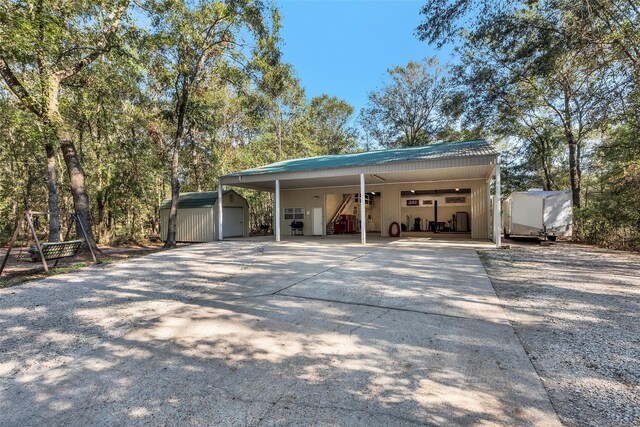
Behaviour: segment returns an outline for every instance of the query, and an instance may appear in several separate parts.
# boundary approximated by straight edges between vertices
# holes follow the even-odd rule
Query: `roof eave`
[[[439,167],[424,167],[429,166],[440,165],[440,167],[462,167],[466,166],[464,160],[468,160],[470,164],[481,159],[486,160],[486,165],[493,165],[499,153],[496,151],[493,153],[489,153],[478,155],[465,155],[433,158],[407,161],[403,162],[392,162],[357,166],[349,166],[334,168],[326,168],[311,169],[296,171],[286,171],[251,174],[240,174],[236,173],[224,175],[220,177],[220,182],[227,185],[240,184],[247,189],[252,182],[260,182],[278,179],[295,179],[306,178],[311,179],[331,175],[338,176],[342,175],[346,176],[363,173],[368,174],[382,174],[396,171],[395,167],[408,165],[413,167],[404,170],[437,169]]]

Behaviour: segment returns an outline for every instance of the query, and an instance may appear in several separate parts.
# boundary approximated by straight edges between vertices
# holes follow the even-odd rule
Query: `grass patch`
[[[69,273],[93,265],[102,265],[116,263],[122,261],[129,260],[143,256],[156,252],[158,250],[145,250],[141,251],[131,251],[126,253],[125,256],[118,257],[123,254],[113,253],[104,258],[98,259],[96,263],[90,260],[84,260],[60,266],[54,268],[50,267],[48,273],[45,273],[40,263],[34,263],[34,268],[14,273],[8,275],[4,274],[0,279],[0,289],[12,287],[29,281],[41,279],[61,274]]]
[[[74,263],[60,267],[50,268],[48,273],[44,273],[48,276],[51,276],[63,273],[74,270],[94,264],[93,262],[76,262],[78,263]]]

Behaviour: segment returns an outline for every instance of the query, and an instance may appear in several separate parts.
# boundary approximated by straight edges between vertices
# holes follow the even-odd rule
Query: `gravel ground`
[[[532,246],[518,246],[503,250],[482,250],[478,251],[498,295],[515,330],[540,376],[563,423],[568,426],[640,426],[640,255],[569,244],[558,244],[550,247]]]

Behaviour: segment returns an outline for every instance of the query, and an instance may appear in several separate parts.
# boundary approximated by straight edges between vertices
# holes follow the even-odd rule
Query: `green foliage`
[[[353,113],[353,108],[347,103],[333,96],[324,94],[312,99],[309,106],[308,118],[309,136],[313,141],[315,146],[314,155],[338,154],[355,151],[357,145],[356,137],[358,132],[348,123]]]
[[[42,147],[44,134],[38,123],[33,121],[31,115],[22,111],[6,93],[0,92],[0,234],[9,235],[13,229],[17,213],[29,207],[35,206],[33,198],[34,193],[41,197],[46,197],[46,188],[44,184],[46,180],[45,169],[42,165],[46,164],[46,159]]]
[[[596,150],[592,167],[593,176],[590,178],[586,196],[587,200],[586,207],[578,212],[581,236],[588,242],[623,249],[640,250],[640,143],[637,136],[640,129],[638,120],[611,130],[610,136]]]
[[[176,91],[185,87],[190,91],[185,110],[185,129],[179,145],[178,178],[182,191],[216,190],[219,175],[275,161],[317,154],[345,152],[356,149],[355,132],[349,123],[354,109],[345,102],[327,95],[308,100],[291,66],[280,62],[280,17],[277,9],[261,1],[203,1],[160,0],[131,3],[122,17],[122,29],[87,71],[65,78],[57,98],[67,131],[75,142],[85,173],[96,237],[102,243],[127,243],[159,238],[159,204],[171,194],[171,156],[176,133]],[[126,2],[56,1],[0,2],[0,51],[19,73],[22,82],[37,95],[39,106],[46,100],[46,76],[73,65],[106,39],[99,34],[115,9]],[[0,241],[7,242],[19,212],[27,208],[47,210],[46,161],[44,145],[54,139],[36,114],[29,113],[13,94],[0,85]],[[271,224],[273,202],[269,194],[245,190],[240,191],[249,200],[252,231],[257,232],[263,224]],[[62,157],[56,149],[57,181],[60,211],[74,210],[69,181]],[[205,63],[195,74],[192,67],[201,60]],[[44,235],[47,229],[44,223],[37,228]]]
[[[442,132],[447,124],[447,118],[444,113],[451,103],[447,103],[451,93],[451,87],[444,71],[435,58],[429,58],[420,63],[410,61],[406,67],[395,67],[388,70],[390,81],[380,89],[369,93],[369,102],[360,114],[360,122],[367,136],[383,147],[418,146],[432,142],[438,133]]]
[[[417,35],[422,39],[441,46],[454,41],[461,60],[454,73],[461,89],[459,94],[463,120],[467,128],[482,130],[510,145],[505,157],[503,193],[535,187],[550,189],[572,189],[578,237],[594,243],[629,248],[637,246],[640,188],[637,184],[637,112],[640,71],[637,47],[640,41],[639,9],[636,0],[589,1],[571,0],[536,2],[513,0],[433,0],[425,3],[421,11],[425,21],[417,28]]]

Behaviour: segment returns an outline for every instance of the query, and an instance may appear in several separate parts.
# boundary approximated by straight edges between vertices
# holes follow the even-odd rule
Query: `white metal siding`
[[[206,242],[214,240],[214,233],[213,208],[189,208],[187,209],[178,209],[177,217],[176,238],[176,242]],[[164,242],[167,236],[168,228],[169,209],[165,209],[160,212],[161,220],[161,237]]]
[[[217,240],[217,205],[212,208],[186,208],[178,209],[177,220],[176,241],[181,242],[208,242]],[[244,198],[234,191],[229,191],[223,195],[223,207],[235,207],[242,208],[244,226],[243,235],[248,237],[249,233],[248,204]],[[160,211],[160,229],[162,241],[166,241],[168,227],[169,209],[164,209]]]

